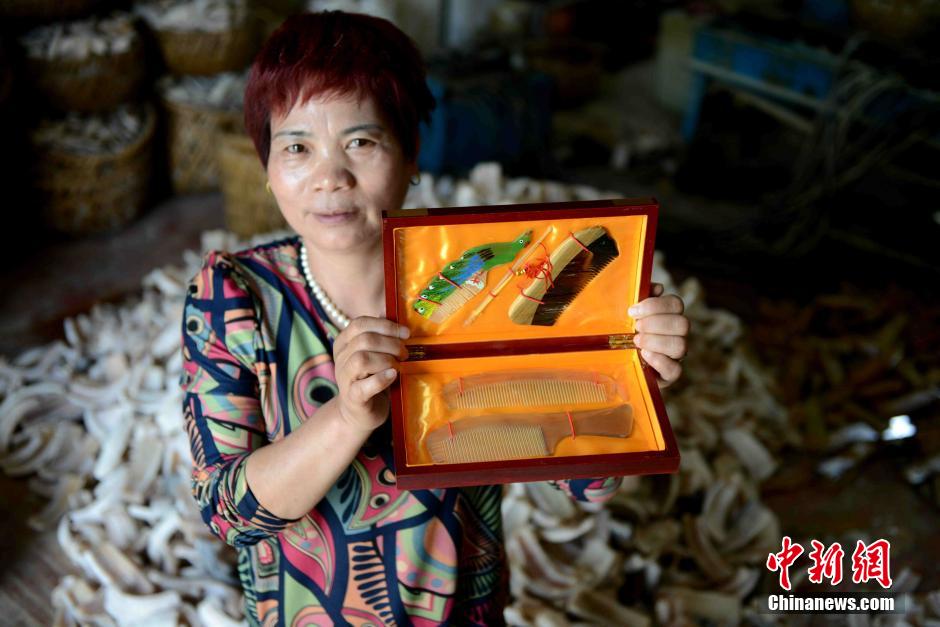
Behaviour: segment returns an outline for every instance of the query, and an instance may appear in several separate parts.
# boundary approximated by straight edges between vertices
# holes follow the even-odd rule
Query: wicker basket
[[[89,14],[100,2],[100,0],[1,0],[0,5],[0,16],[15,18],[39,19],[48,21],[79,17]]]
[[[116,154],[81,155],[45,147],[40,149],[34,167],[35,184],[44,197],[43,221],[53,229],[73,234],[87,234],[115,230],[127,224],[136,217],[147,201],[152,167],[151,150],[155,124],[155,113],[149,105],[145,110],[143,128],[137,140]]]
[[[35,86],[47,99],[50,105],[62,111],[98,112],[112,109],[135,98],[144,77],[144,50],[140,37],[135,37],[129,49],[118,54],[93,56],[83,60],[67,59],[29,59],[30,73]]]
[[[267,179],[266,174],[260,163],[253,144],[248,136],[233,133],[221,135],[219,143],[219,159],[222,191],[224,198],[226,227],[231,231],[243,237],[288,227],[273,195],[266,191],[265,187]]]
[[[218,189],[218,147],[219,135],[224,132],[241,132],[243,125],[243,115],[241,111],[225,110],[174,101],[164,98],[163,103],[167,116],[167,134],[170,177],[174,190],[178,193],[195,193]]]
[[[155,30],[155,34],[168,69],[171,73],[179,75],[210,75],[228,71],[241,70],[249,64],[257,51],[258,43],[256,23],[253,18],[247,18],[243,23],[230,30],[217,32],[197,31]]]

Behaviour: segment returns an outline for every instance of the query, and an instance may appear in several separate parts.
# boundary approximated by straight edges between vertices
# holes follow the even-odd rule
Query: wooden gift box
[[[654,199],[623,199],[595,201],[384,211],[383,228],[387,318],[409,327],[409,358],[401,363],[400,375],[390,389],[395,466],[398,488],[416,489],[544,480],[676,472],[680,456],[653,371],[642,359],[631,341],[635,322],[627,313],[629,307],[649,294],[658,206]],[[442,395],[446,385],[471,381],[481,373],[541,370],[548,368],[584,372],[598,372],[616,382],[616,388],[632,409],[632,424],[627,438],[577,434],[570,412],[565,413],[574,436],[561,439],[550,455],[457,463],[432,459],[429,442],[447,432],[452,436],[462,428],[460,420],[471,415],[530,412],[534,409],[504,408],[493,410],[450,410]],[[587,250],[573,235],[599,224],[616,243],[617,255],[575,297],[552,325],[520,324],[510,319],[510,307],[527,287],[551,267],[543,262],[568,238]],[[441,322],[434,322],[418,312],[419,299],[443,269],[469,249],[486,244],[518,241],[531,230],[531,243],[510,262],[489,269],[484,289]],[[524,271],[528,265],[529,273],[514,274],[471,325],[463,324],[510,270]],[[492,450],[500,451],[511,443],[500,440]],[[496,434],[508,441],[507,430]]]

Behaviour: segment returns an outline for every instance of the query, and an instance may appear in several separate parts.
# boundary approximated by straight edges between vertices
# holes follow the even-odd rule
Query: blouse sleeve
[[[613,497],[622,483],[624,477],[617,476],[613,477],[593,479],[577,479],[553,481],[548,482],[561,490],[575,500],[587,502],[607,502]]]
[[[255,369],[256,351],[260,349],[260,338],[253,300],[245,282],[226,253],[212,251],[205,256],[202,267],[189,283],[185,299],[182,329],[183,372],[179,383],[184,391],[183,412],[193,460],[192,489],[203,519],[213,533],[232,546],[247,546],[276,534],[293,521],[275,516],[258,502],[247,483],[244,464],[251,451],[268,443],[259,394],[259,386]]]

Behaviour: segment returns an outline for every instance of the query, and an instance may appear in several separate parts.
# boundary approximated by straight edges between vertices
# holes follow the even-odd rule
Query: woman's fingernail
[[[383,374],[388,378],[392,378],[395,376],[397,371],[393,368],[390,368],[385,370]]]
[[[399,334],[400,338],[405,339],[409,337],[410,335],[410,330],[406,327],[401,327],[399,331]]]
[[[638,305],[633,305],[635,306],[630,307],[628,311],[629,315],[631,316],[635,316],[640,313],[638,312],[640,311]]]

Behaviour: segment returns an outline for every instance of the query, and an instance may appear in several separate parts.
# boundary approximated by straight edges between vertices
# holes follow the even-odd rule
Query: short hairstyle
[[[263,166],[267,168],[271,139],[270,123],[272,112],[282,116],[295,104],[323,95],[334,96],[355,95],[359,97],[371,96],[400,143],[405,157],[411,161],[416,160],[418,128],[421,121],[428,121],[436,102],[427,86],[425,62],[413,41],[388,20],[363,14],[328,11],[316,13],[304,13],[290,16],[273,32],[257,55],[251,68],[245,90],[244,117],[246,131],[253,141]]]

